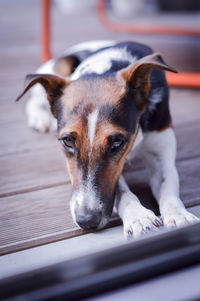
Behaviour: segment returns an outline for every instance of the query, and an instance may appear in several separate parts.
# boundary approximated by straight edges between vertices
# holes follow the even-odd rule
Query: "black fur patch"
[[[163,70],[153,69],[150,79],[151,84],[150,89],[149,96],[153,93],[155,89],[162,88],[163,90],[163,98],[160,102],[155,105],[154,110],[151,110],[152,105],[151,104],[150,97],[147,100],[146,105],[146,109],[141,118],[140,123],[142,127],[143,131],[147,131],[160,130],[170,124],[171,118],[169,111],[168,102],[168,87]],[[100,111],[102,118],[110,118],[112,123],[122,126],[126,131],[133,132],[135,128],[138,115],[137,109],[134,104],[134,95],[130,93],[125,99],[124,98],[120,107],[121,113],[120,111],[108,106],[104,106]],[[90,51],[81,51],[74,54],[79,58],[80,62],[89,56],[97,53],[103,50],[114,48],[122,49],[126,48],[129,54],[130,54],[134,57],[141,58],[152,53],[152,49],[147,46],[139,43],[129,41],[127,42],[121,42],[117,43],[113,46],[105,47],[94,52]],[[130,63],[126,61],[117,61],[113,59],[111,68],[104,73],[105,74],[98,75],[94,73],[88,74],[83,75],[80,79],[89,79],[94,78],[95,81],[100,77],[115,76],[115,72],[127,66]]]

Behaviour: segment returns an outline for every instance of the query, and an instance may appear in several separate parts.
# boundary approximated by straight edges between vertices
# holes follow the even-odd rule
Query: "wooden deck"
[[[0,112],[0,230],[0,255],[86,233],[76,228],[73,222],[69,210],[69,199],[71,188],[65,165],[64,157],[54,134],[41,134],[33,131],[27,127],[24,110],[26,98],[17,105],[14,100],[23,87],[23,80],[26,74],[33,72],[40,63],[39,34],[40,10],[40,1],[33,1],[17,0],[10,4],[5,0],[0,3],[1,18],[0,33],[1,52],[0,57],[0,85],[1,89]],[[200,70],[198,53],[200,49],[200,43],[199,39],[184,37],[177,38],[122,35],[105,31],[98,23],[93,14],[79,18],[64,16],[54,11],[51,17],[54,23],[53,34],[54,54],[58,55],[65,48],[80,41],[92,39],[115,39],[119,40],[132,39],[142,42],[146,42],[158,51],[164,54],[167,62],[176,68],[187,71]],[[193,212],[200,216],[200,90],[171,89],[171,107],[178,144],[177,164],[181,183],[181,196],[186,206]],[[158,210],[147,183],[147,174],[141,163],[136,162],[134,167],[135,173],[126,175],[130,185],[146,205]],[[117,218],[113,218],[112,226],[119,222]],[[189,62],[191,54],[193,59]]]

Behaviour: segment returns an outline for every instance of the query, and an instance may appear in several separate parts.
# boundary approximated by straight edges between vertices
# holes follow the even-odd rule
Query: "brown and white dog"
[[[68,170],[73,188],[70,204],[71,212],[75,223],[84,229],[94,229],[103,227],[108,221],[115,205],[123,222],[125,237],[136,237],[160,226],[162,222],[166,226],[179,226],[199,220],[186,210],[179,196],[179,183],[178,174],[175,166],[176,142],[171,120],[168,104],[168,88],[163,70],[176,71],[167,65],[159,54],[153,54],[151,49],[144,45],[132,42],[94,41],[80,44],[69,49],[61,59],[48,61],[35,74],[27,76],[28,84],[18,100],[33,86],[32,94],[27,104],[28,123],[31,127],[43,132],[55,127],[57,122],[58,138],[62,144],[66,157]],[[153,194],[159,205],[162,221],[153,212],[142,206],[136,195],[129,190],[122,173],[126,157],[130,160],[135,155],[143,158],[150,175],[150,184]],[[53,116],[48,109],[48,101]]]

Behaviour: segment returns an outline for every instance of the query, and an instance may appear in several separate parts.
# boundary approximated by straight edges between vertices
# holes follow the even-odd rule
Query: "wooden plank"
[[[186,206],[186,207],[190,207],[197,204],[200,204],[200,187],[199,183],[200,173],[200,157],[196,157],[198,158],[193,158],[182,161],[177,162],[177,166],[179,174],[180,180],[180,194],[181,198]],[[158,208],[156,203],[153,197],[150,189],[148,183],[148,178],[149,178],[147,170],[143,169],[144,170],[139,170],[135,172],[126,172],[126,178],[128,183],[131,189],[139,198],[145,206],[151,209],[155,210],[156,213],[158,213]]]
[[[184,158],[198,157],[200,154],[200,119],[193,122],[191,122],[175,128],[175,132],[177,140],[177,161],[186,159]],[[200,108],[200,103],[199,106]]]
[[[190,206],[189,211],[193,214],[194,214],[198,217],[200,218],[200,205],[195,206],[191,207]]]
[[[28,152],[33,152],[37,149],[52,147],[58,143],[57,141],[56,134],[54,133],[48,135],[34,131],[27,127],[27,125],[22,122],[11,122],[7,124],[1,124],[0,139],[0,156],[4,155],[7,156],[13,154]]]
[[[79,235],[89,233],[78,228],[74,223],[72,219],[69,207],[70,190],[65,186],[61,186],[47,189],[40,191],[36,191],[21,195],[17,195],[1,199],[0,226],[0,255],[50,242]],[[120,223],[114,216],[107,227],[113,226]]]
[[[200,108],[199,102],[200,96],[200,90],[198,89],[194,90],[190,89],[170,89],[170,109],[172,116],[174,126],[176,127],[180,125],[187,126],[187,123],[198,122],[199,124]]]
[[[3,145],[0,143],[5,150],[6,148],[10,150],[10,155],[0,156],[0,168],[1,172],[0,179],[0,197],[6,196],[43,188],[53,186],[55,186],[69,182],[65,161],[61,146],[57,141],[53,134],[46,135],[33,132],[30,129],[24,132],[22,127],[18,137],[12,142],[12,146],[8,146],[8,142]],[[177,127],[176,132],[178,139],[178,149],[177,160],[179,161],[188,158],[200,156],[200,130],[199,132],[200,122],[196,123],[196,122],[184,127]],[[142,161],[138,159],[133,162],[133,172],[144,168]],[[12,153],[13,149],[18,147],[19,153]],[[24,139],[28,133],[30,133],[29,137]],[[26,140],[22,144],[22,139]],[[11,138],[7,137],[7,141]],[[187,139],[187,143],[185,143],[186,137]]]
[[[65,233],[65,235],[74,236],[72,235],[82,233],[81,230],[77,232],[77,228],[73,222],[70,214],[68,200],[69,200],[70,192],[65,186],[54,188],[52,188],[40,191],[37,191],[21,195],[5,198],[1,200],[0,237],[0,254],[21,249],[25,246],[27,247],[40,244],[41,241],[46,242],[49,235],[56,237],[58,233]]]
[[[75,226],[72,220],[69,205],[70,193],[71,189],[69,185],[62,185],[60,186],[16,195],[9,197],[1,198],[0,227],[0,244],[2,254],[50,242],[60,239],[68,238],[86,233]],[[181,185],[181,196],[186,206],[190,207],[196,204],[200,204],[200,193],[199,178],[200,162],[199,157],[178,162],[178,168],[180,173]],[[127,174],[129,184],[132,189],[139,197],[145,206],[154,210],[158,214],[157,207],[147,184],[148,180],[148,176],[146,170],[139,170],[132,174]],[[120,222],[114,218],[114,222]]]
[[[56,186],[66,183],[69,183],[69,177],[67,171],[64,155],[59,144],[54,147],[40,150],[33,152],[28,152],[23,154],[19,153],[20,154],[13,155],[6,157],[0,157],[0,166],[1,171],[0,180],[0,197],[22,193],[47,187]]]
[[[199,157],[200,155],[200,129],[199,131],[200,125],[200,119],[193,122],[191,122],[186,124],[180,125],[174,128],[177,141],[177,161],[178,161],[193,157]],[[144,168],[144,166],[141,161],[136,158],[133,162],[133,171],[135,170]]]

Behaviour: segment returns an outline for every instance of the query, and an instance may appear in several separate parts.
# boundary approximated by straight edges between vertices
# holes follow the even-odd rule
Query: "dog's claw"
[[[152,231],[157,231],[162,225],[162,221],[159,217],[155,216],[155,214],[149,210],[145,209],[142,213],[140,217],[141,218],[134,219],[134,213],[132,214],[131,215],[129,211],[124,222],[124,233],[127,240],[129,240],[133,238],[136,239],[151,232]]]
[[[132,231],[130,230],[128,230],[128,236],[131,236],[132,235]]]
[[[133,234],[134,233],[130,230],[128,230],[128,235],[130,238]]]
[[[133,231],[132,230],[128,230],[127,234],[127,238],[128,242],[130,240],[132,240],[133,236]]]
[[[161,220],[157,218],[158,219],[154,219],[156,220],[152,223],[157,227],[159,227],[163,226],[163,224]]]

